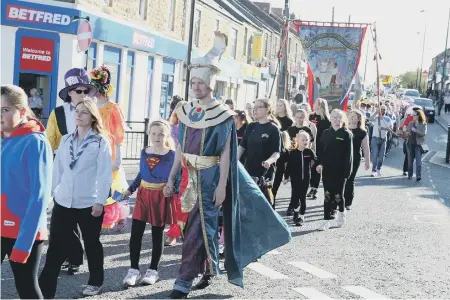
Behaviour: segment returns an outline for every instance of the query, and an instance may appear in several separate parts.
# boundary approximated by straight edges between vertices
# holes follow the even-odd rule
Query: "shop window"
[[[231,51],[230,56],[235,59],[236,59],[237,51],[237,41],[238,31],[236,29],[232,29],[231,32],[231,38],[230,42],[231,46]]]
[[[29,98],[29,105],[35,115],[38,119],[46,118],[49,114],[50,98],[49,100],[50,92],[50,81],[48,75],[42,75],[31,73],[23,73],[21,72],[19,76],[19,85],[27,94]],[[32,88],[36,90],[36,97],[32,98],[31,93]]]
[[[151,110],[152,90],[153,68],[153,64],[154,60],[153,57],[149,56],[148,59],[147,73],[146,84],[146,92],[145,101],[146,113],[146,117],[149,118],[151,114]]]
[[[170,31],[174,31],[175,16],[176,4],[176,0],[169,0],[168,15],[168,28]]]
[[[118,98],[120,94],[119,93],[120,72],[121,50],[122,49],[109,46],[104,46],[104,65],[108,67],[111,73],[111,83],[114,89],[110,96],[111,101],[118,103],[119,99]]]
[[[193,38],[194,40],[194,44],[197,48],[199,46],[200,30],[201,15],[201,11],[197,9],[196,10],[194,16],[194,34]]]
[[[88,72],[93,69],[96,68],[97,64],[96,65],[97,48],[97,44],[94,42],[92,42],[88,50],[88,61],[87,68]]]
[[[146,20],[147,18],[147,12],[148,0],[139,0],[139,15],[142,20]]]
[[[127,52],[127,61],[125,79],[124,87],[123,96],[119,101],[120,106],[121,106],[124,117],[129,121],[131,120],[131,114],[132,110],[131,110],[133,91],[133,85],[134,69],[135,57],[134,52]]]

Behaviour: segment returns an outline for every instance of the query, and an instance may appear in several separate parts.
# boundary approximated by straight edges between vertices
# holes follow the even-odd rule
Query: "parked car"
[[[421,96],[418,90],[416,89],[407,89],[403,91],[401,98],[405,97],[420,98]]]
[[[415,98],[414,100],[414,104],[420,106],[424,111],[428,121],[428,123],[434,123],[435,117],[435,109],[433,104],[433,100],[426,98]]]

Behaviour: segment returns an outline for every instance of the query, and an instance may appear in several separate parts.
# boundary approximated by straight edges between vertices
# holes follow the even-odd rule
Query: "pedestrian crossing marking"
[[[317,290],[313,288],[303,287],[305,288],[291,288],[295,291],[301,294],[309,299],[318,299],[329,300],[333,298],[331,298]]]
[[[360,286],[343,286],[342,288],[365,299],[388,299],[388,298],[370,290],[364,287]]]
[[[288,279],[289,277],[268,267],[267,267],[262,264],[257,262],[254,262],[250,264],[247,267],[254,271],[260,274],[270,278],[273,279]]]
[[[301,261],[294,261],[288,263],[292,265],[303,270],[304,271],[309,273],[317,277],[324,279],[328,279],[337,278],[338,276],[319,268],[305,262]]]

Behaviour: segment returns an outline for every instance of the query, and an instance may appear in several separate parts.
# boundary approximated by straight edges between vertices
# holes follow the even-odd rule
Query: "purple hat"
[[[84,69],[78,68],[73,68],[66,72],[64,79],[66,87],[59,92],[59,96],[62,100],[66,101],[68,96],[68,92],[75,89],[79,87],[86,87],[89,91],[89,96],[94,96],[97,92],[97,88],[89,83],[90,81],[89,77],[87,73]]]

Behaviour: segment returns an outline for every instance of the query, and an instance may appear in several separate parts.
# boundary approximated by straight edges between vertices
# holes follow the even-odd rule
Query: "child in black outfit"
[[[306,197],[308,190],[311,174],[311,169],[317,161],[317,158],[315,152],[309,148],[310,144],[310,135],[305,131],[300,131],[296,137],[296,148],[291,150],[288,155],[288,159],[287,159],[284,183],[286,184],[290,179],[291,183],[291,199],[288,210],[294,209],[293,220],[296,226],[302,226],[304,222],[304,218],[306,207]]]
[[[324,204],[324,217],[325,221],[320,230],[327,230],[330,226],[329,220],[333,219],[333,211],[335,206],[339,207],[337,222],[338,227],[342,227],[345,223],[345,207],[344,190],[346,181],[352,173],[353,159],[353,138],[352,134],[347,128],[347,119],[345,114],[342,110],[334,109],[331,114],[331,119],[332,127],[324,131],[321,138],[322,148],[320,148],[319,159],[320,163],[317,167],[317,172],[322,174],[323,183],[325,195]]]

